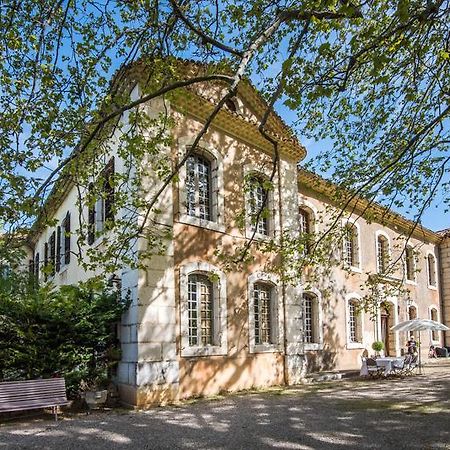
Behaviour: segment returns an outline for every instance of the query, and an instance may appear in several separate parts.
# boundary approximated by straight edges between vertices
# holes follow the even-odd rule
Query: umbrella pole
[[[422,345],[421,336],[421,332],[419,329],[419,374],[422,374],[422,370],[421,355],[421,343]]]

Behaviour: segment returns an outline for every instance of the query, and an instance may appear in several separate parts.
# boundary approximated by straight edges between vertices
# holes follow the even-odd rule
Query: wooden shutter
[[[103,184],[104,206],[104,216],[105,220],[114,221],[114,173],[115,169],[114,164],[114,158],[111,158],[104,170],[103,175]]]
[[[71,245],[71,217],[70,212],[67,212],[66,216],[64,220],[64,260],[65,264],[69,264],[70,263]]]
[[[48,262],[48,244],[47,241],[44,245],[44,280],[46,281],[48,277],[48,268],[47,270]]]
[[[39,274],[40,256],[38,251],[35,256],[35,262],[34,267],[36,280],[38,281],[39,279]]]
[[[59,226],[57,227],[56,238],[56,257],[55,264],[56,272],[60,272],[61,260],[61,227]]]
[[[55,273],[56,261],[56,240],[55,231],[51,234],[50,239],[50,255],[51,273],[52,277]]]
[[[88,213],[88,243],[89,245],[93,244],[93,243],[95,239],[95,212],[94,191],[94,187],[93,183],[90,183],[88,190],[88,202],[89,206]]]

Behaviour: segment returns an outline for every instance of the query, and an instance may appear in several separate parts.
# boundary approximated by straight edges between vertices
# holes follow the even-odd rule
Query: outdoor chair
[[[414,371],[418,366],[418,355],[416,354],[412,355],[411,354],[409,360],[406,364],[406,360],[405,363],[403,373],[405,375],[412,375]]]
[[[377,366],[375,359],[368,357],[370,358],[366,358],[366,363],[368,372],[370,376],[374,378],[379,377],[383,371],[383,369]]]
[[[404,375],[404,372],[407,365],[408,364],[410,363],[411,358],[407,356],[410,356],[411,355],[406,356],[408,357],[403,358],[401,362],[396,363],[394,362],[392,366],[392,370],[391,374],[394,375]]]

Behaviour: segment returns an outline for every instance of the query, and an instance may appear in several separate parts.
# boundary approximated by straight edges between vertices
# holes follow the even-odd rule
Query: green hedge
[[[99,283],[74,286],[64,286],[56,290],[50,286],[38,287],[21,275],[0,276],[0,380],[4,381],[65,376],[69,395],[73,397],[82,389],[100,385],[106,382],[118,357],[118,344],[115,331],[115,325],[128,306],[128,302],[121,302],[115,290],[109,289]]]

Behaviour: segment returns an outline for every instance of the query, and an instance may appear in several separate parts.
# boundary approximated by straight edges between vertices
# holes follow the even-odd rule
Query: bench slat
[[[16,411],[66,405],[68,404],[65,387],[65,380],[62,378],[53,378],[49,379],[44,379],[20,381],[4,382],[0,383],[0,412]]]

